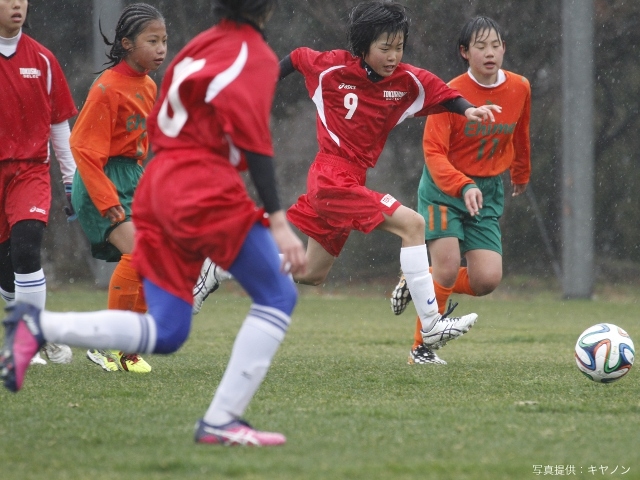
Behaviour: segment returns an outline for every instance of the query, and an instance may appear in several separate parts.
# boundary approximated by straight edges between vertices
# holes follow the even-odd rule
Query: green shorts
[[[78,216],[78,220],[91,245],[92,257],[110,262],[120,261],[121,252],[106,240],[117,224],[111,224],[108,218],[102,216],[93,203],[77,170],[73,180],[72,195],[72,204]],[[134,193],[144,169],[135,160],[124,157],[111,157],[103,170],[116,187],[120,203],[125,211],[125,221],[131,221],[131,207]]]
[[[471,217],[467,210],[463,199],[450,196],[441,191],[435,184],[425,165],[418,189],[418,211],[425,219],[426,224],[425,237],[427,241],[440,238],[455,237],[459,239],[461,254],[478,249],[490,250],[502,254],[501,231],[499,221],[504,209],[504,189],[501,177],[471,177],[483,193],[483,207],[476,216]]]

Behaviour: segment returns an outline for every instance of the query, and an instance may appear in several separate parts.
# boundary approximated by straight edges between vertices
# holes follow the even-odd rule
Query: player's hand
[[[124,209],[121,205],[117,205],[108,209],[105,216],[114,225],[118,223],[123,222],[126,218]]]
[[[476,187],[472,187],[467,190],[464,195],[464,199],[465,205],[469,213],[472,217],[478,214],[483,205],[483,197],[482,193],[480,189]]]
[[[485,105],[480,107],[474,108],[469,108],[465,111],[465,115],[467,119],[471,121],[484,122],[495,122],[495,118],[493,112],[499,113],[502,111],[502,107],[497,105]]]
[[[282,271],[294,275],[299,275],[305,273],[307,261],[304,246],[302,242],[294,233],[286,219],[284,212],[280,211],[269,214],[270,229],[276,243],[280,252],[283,256],[282,265]]]
[[[524,193],[527,187],[528,183],[522,184],[516,184],[512,183],[512,197],[514,197]]]
[[[72,183],[64,183],[65,193],[68,205],[64,207],[64,211],[67,216],[67,222],[71,222],[77,219],[77,215],[73,207],[71,199],[72,191]]]

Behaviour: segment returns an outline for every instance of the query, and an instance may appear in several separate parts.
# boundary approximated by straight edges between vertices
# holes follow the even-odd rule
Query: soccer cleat
[[[391,306],[393,311],[395,315],[399,315],[404,312],[408,304],[412,299],[411,294],[407,285],[404,275],[401,275],[400,279],[398,283],[394,289],[391,295]]]
[[[121,351],[111,351],[110,353],[116,360],[120,369],[124,371],[139,373],[146,373],[150,372],[152,368],[140,355],[135,353],[131,354],[126,354]]]
[[[439,357],[435,352],[425,345],[424,344],[418,346],[410,351],[407,363],[410,365],[417,364],[430,364],[445,365],[448,363]]]
[[[106,371],[111,372],[119,370],[118,361],[109,353],[103,350],[97,349],[89,349],[86,353],[87,358],[98,365]]]
[[[54,363],[62,364],[66,364],[71,363],[72,359],[72,351],[70,347],[62,344],[46,343],[42,349],[42,350],[50,361]]]
[[[450,301],[449,307],[445,313],[439,317],[432,328],[427,332],[421,330],[423,340],[423,344],[431,349],[437,350],[443,346],[449,341],[459,337],[470,330],[477,319],[477,314],[473,313],[460,317],[447,317],[454,310],[457,305]]]
[[[30,361],[30,365],[46,365],[47,361],[41,357],[40,352],[37,352],[32,358]]]
[[[13,392],[19,391],[22,387],[25,375],[31,360],[44,344],[45,342],[40,326],[40,310],[35,306],[18,301],[14,306],[7,309],[9,315],[3,322],[5,329],[5,338],[0,357],[0,376],[3,380],[6,388]]]
[[[220,282],[216,275],[216,270],[220,268],[208,258],[206,258],[203,264],[200,275],[193,289],[193,303],[192,312],[194,316],[199,313],[205,300],[208,296],[219,288]]]
[[[248,446],[275,446],[284,444],[286,440],[285,436],[279,433],[257,431],[244,421],[239,419],[218,427],[205,423],[203,419],[199,419],[195,426],[195,439],[196,443],[212,444],[217,444],[229,446],[237,445]]]

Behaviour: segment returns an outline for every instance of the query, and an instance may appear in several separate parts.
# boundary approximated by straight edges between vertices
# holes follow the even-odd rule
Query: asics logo
[[[32,206],[30,210],[31,213],[36,212],[43,214],[46,214],[46,210],[39,208],[35,206]]]
[[[355,86],[347,84],[341,83],[338,88],[341,89],[355,90],[356,88]]]
[[[235,432],[230,431],[207,426],[202,429],[207,433],[208,433],[222,439],[223,443],[227,445],[239,444],[240,445],[260,445],[260,443],[251,430],[241,429]]]
[[[427,300],[427,304],[429,305],[433,304],[436,300],[435,296],[434,298],[430,299]]]

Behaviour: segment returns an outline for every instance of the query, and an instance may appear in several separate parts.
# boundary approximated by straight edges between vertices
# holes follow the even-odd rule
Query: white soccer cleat
[[[41,357],[40,352],[38,352],[31,358],[30,363],[30,365],[46,365],[47,361]]]
[[[234,278],[231,274],[227,272],[207,258],[203,264],[200,275],[193,289],[193,303],[192,312],[194,316],[199,313],[205,300],[209,295],[217,290],[222,282]]]
[[[54,363],[63,364],[67,364],[71,363],[72,359],[72,351],[70,347],[66,345],[60,344],[51,343],[47,343],[43,346],[42,350],[50,361]]]
[[[450,301],[448,310],[436,320],[434,326],[427,332],[421,330],[423,340],[423,344],[433,350],[437,350],[443,346],[449,341],[457,338],[469,331],[478,318],[477,314],[473,313],[459,317],[447,317],[457,305],[457,303],[454,304]]]

